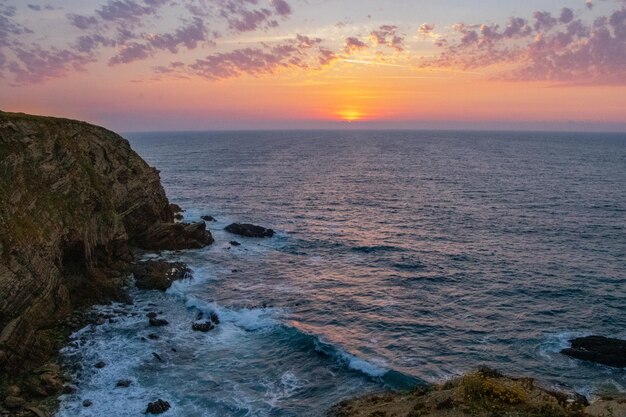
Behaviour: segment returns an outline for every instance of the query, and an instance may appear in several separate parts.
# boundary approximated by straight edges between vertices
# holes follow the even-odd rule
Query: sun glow
[[[363,119],[366,116],[361,111],[354,109],[345,109],[338,112],[338,116],[343,120],[349,122],[355,122]]]

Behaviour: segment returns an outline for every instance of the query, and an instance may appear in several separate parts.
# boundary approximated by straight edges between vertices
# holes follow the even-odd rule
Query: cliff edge
[[[156,169],[152,168],[132,150],[127,140],[108,130],[79,121],[0,112],[0,373],[14,374],[41,365],[59,347],[54,344],[53,326],[77,307],[122,297],[122,288],[132,256],[129,246],[147,246],[146,236],[153,227],[173,224],[173,215]],[[202,229],[205,245],[213,241],[209,234]]]

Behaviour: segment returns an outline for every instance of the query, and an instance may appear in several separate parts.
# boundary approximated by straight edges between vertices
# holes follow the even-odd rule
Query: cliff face
[[[0,369],[12,373],[40,364],[55,348],[51,340],[51,328],[76,307],[120,296],[120,287],[131,257],[128,244],[142,235],[153,225],[173,222],[173,216],[156,170],[147,165],[131,148],[127,141],[113,132],[83,122],[0,112]]]

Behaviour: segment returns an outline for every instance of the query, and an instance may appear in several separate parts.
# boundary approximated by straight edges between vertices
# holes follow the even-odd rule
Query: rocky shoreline
[[[0,112],[0,308],[0,417],[51,416],[57,408],[59,395],[75,393],[79,389],[58,361],[58,350],[67,344],[72,333],[88,325],[99,326],[116,320],[119,315],[132,314],[123,306],[132,304],[128,290],[133,283],[138,289],[166,291],[176,280],[189,279],[191,272],[184,263],[155,260],[137,261],[137,251],[151,251],[200,249],[215,242],[205,223],[216,220],[207,214],[198,223],[184,223],[183,208],[169,202],[161,185],[158,171],[145,163],[123,138],[105,129],[78,121]],[[358,398],[338,404],[329,414],[339,417],[365,416],[450,417],[461,416],[626,417],[626,398],[606,398],[589,405],[583,397],[554,392],[542,387],[532,379],[506,377],[493,370],[484,368],[456,380],[410,393],[390,393]],[[592,336],[572,341],[572,348],[561,352],[575,358],[616,366],[624,366],[626,342]],[[274,230],[246,223],[234,223],[224,228],[227,232],[247,238],[268,238],[275,234]],[[199,314],[188,326],[196,332],[211,332],[220,322],[218,314]],[[145,318],[147,326],[157,328],[168,325],[167,318],[159,311],[148,311]],[[165,413],[171,407],[165,398],[146,405],[146,414]],[[90,305],[118,301],[122,306],[111,314],[96,313]],[[117,381],[117,388],[129,387],[131,380]],[[84,399],[83,407],[93,406],[91,399]],[[107,363],[95,363],[94,368],[105,368]],[[156,331],[147,337],[160,338]],[[242,245],[233,239],[231,246]]]
[[[506,376],[495,370],[485,367],[481,367],[476,371],[440,384],[423,387],[409,393],[386,393],[369,395],[341,402],[328,413],[328,417],[502,417],[626,417],[626,396],[599,398],[590,404],[585,397],[578,394],[551,390],[532,378],[518,378]]]

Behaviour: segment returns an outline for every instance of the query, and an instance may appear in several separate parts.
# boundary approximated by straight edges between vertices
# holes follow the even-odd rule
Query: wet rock
[[[50,373],[43,373],[39,378],[41,386],[46,392],[47,394],[52,395],[62,391],[63,389],[63,383],[60,378],[59,375]]]
[[[141,289],[154,289],[164,291],[168,289],[174,281],[191,277],[191,271],[186,264],[179,262],[168,262],[151,260],[149,261],[139,262],[133,266],[133,270],[136,286]]]
[[[242,245],[239,242],[235,241],[231,241],[228,243],[232,246],[233,246],[237,247]]]
[[[104,368],[106,365],[106,363],[102,361],[99,362],[94,365],[95,368],[100,369]]]
[[[85,399],[87,400],[84,400],[82,404],[83,404],[84,407],[89,407],[93,405],[93,402],[91,400]]]
[[[172,213],[178,213],[186,211],[182,209],[179,205],[174,203],[170,203],[169,206]]]
[[[19,397],[11,396],[7,396],[4,401],[5,406],[10,410],[16,410],[21,408],[24,406],[26,402],[23,398]]]
[[[171,408],[169,402],[159,399],[157,401],[149,403],[148,405],[145,413],[150,414],[160,414],[165,412]]]
[[[180,213],[178,213],[174,215],[174,219],[180,221],[184,219],[184,216]]]
[[[209,215],[205,215],[201,217],[201,219],[207,222],[216,222],[217,220],[213,217]]]
[[[37,417],[47,417],[47,414],[37,407],[31,406],[25,408],[33,414]]]
[[[160,338],[159,337],[157,334],[152,333],[148,335],[148,338],[152,340],[156,340]]]
[[[272,237],[275,233],[272,229],[268,229],[257,225],[247,224],[234,223],[228,226],[224,229],[231,233],[247,237],[260,238],[268,237]]]
[[[157,327],[168,325],[170,323],[166,320],[164,319],[150,318],[149,321],[150,326]]]
[[[163,362],[164,362],[164,361],[160,355],[154,352],[152,352],[152,354],[158,361]]]
[[[136,243],[139,247],[148,250],[174,250],[195,249],[202,248],[209,245],[214,242],[213,238],[210,232],[206,230],[206,225],[203,221],[198,223],[159,223],[152,226],[144,233],[137,238]]]
[[[192,325],[192,330],[197,331],[203,332],[207,332],[214,329],[214,327],[213,323],[209,321],[204,321],[206,322],[194,323]]]
[[[121,387],[126,388],[130,386],[131,385],[131,381],[127,379],[123,379],[118,381],[117,380],[116,387]]]
[[[561,353],[574,358],[585,360],[613,367],[623,368],[626,367],[626,340],[615,339],[598,336],[589,336],[574,339],[570,341],[572,348],[563,349]]]
[[[213,311],[210,315],[210,318],[213,323],[217,325],[221,322],[220,321],[218,315],[214,312]]]
[[[66,394],[73,394],[77,392],[79,388],[74,385],[70,384],[67,384],[63,386],[63,393]]]
[[[158,314],[155,312],[150,312],[146,314],[146,317],[150,319],[152,319],[157,318]]]

